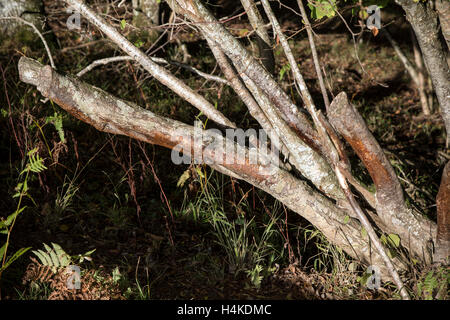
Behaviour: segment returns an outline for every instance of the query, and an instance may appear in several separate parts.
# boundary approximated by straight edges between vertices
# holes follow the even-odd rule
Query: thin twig
[[[230,83],[225,79],[218,76],[212,75],[201,71],[189,65],[174,61],[169,61],[165,59],[156,57],[150,57],[150,59],[157,63],[169,64],[177,66],[193,72],[199,75],[208,80],[214,81],[228,85]],[[82,76],[96,67],[101,65],[105,65],[111,63],[125,61],[136,60],[129,56],[116,56],[118,57],[113,57],[101,59],[95,61],[79,72],[77,74],[77,78]]]
[[[314,64],[319,82],[320,87],[324,101],[325,106],[328,108],[330,103],[325,85],[324,80],[320,66],[320,64],[316,47],[314,40],[314,36],[312,30],[312,28],[306,13],[302,0],[297,0],[305,26],[306,26],[307,33],[312,54]]]

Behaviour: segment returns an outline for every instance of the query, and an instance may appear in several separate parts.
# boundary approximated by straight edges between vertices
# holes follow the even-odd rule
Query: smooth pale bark
[[[348,219],[346,212],[340,209],[331,201],[301,180],[267,160],[264,154],[260,155],[263,162],[256,164],[251,164],[248,157],[249,149],[234,143],[236,161],[224,161],[227,155],[225,146],[226,139],[219,132],[206,132],[175,120],[159,116],[130,102],[126,102],[75,78],[60,75],[49,66],[44,66],[34,60],[22,57],[19,62],[19,74],[22,81],[35,86],[45,96],[54,101],[70,114],[102,131],[127,136],[146,142],[180,150],[191,157],[205,162],[218,171],[246,181],[270,194],[292,210],[308,220],[324,234],[330,242],[338,246],[351,256],[369,265],[376,265],[380,268],[385,281],[389,276],[383,261],[378,253],[372,247],[368,238],[364,233],[359,222],[353,219]],[[194,144],[196,138],[196,129],[207,135],[198,147],[201,153],[197,153]],[[247,155],[242,161],[241,155]],[[395,260],[399,267],[401,262]]]
[[[367,127],[364,120],[353,105],[349,102],[346,93],[340,93],[332,102],[327,112],[331,123],[335,128],[351,146],[362,161],[369,172],[376,187],[376,208],[378,214],[386,226],[385,232],[395,233],[399,235],[403,246],[408,249],[415,256],[423,260],[430,262],[431,258],[431,253],[427,245],[428,241],[432,242],[436,234],[436,224],[415,213],[406,206],[403,195],[403,191],[396,175],[392,167],[378,143]]]

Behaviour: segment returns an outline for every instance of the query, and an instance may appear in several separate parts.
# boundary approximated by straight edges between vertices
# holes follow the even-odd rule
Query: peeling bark
[[[355,108],[349,101],[345,93],[340,93],[333,101],[327,111],[331,123],[335,128],[351,146],[362,161],[367,169],[376,187],[376,206],[377,212],[387,228],[386,232],[395,233],[399,235],[405,248],[409,249],[412,254],[420,258],[421,260],[430,261],[431,257],[426,243],[429,239],[431,241],[436,233],[436,224],[415,213],[406,206],[403,195],[403,191],[396,175],[393,169],[378,143],[367,127],[363,119]]]
[[[443,172],[442,177],[441,183],[437,197],[436,203],[437,205],[437,224],[436,247],[435,253],[433,259],[436,262],[443,262],[448,264],[450,262],[448,259],[450,255],[450,160],[446,165]]]

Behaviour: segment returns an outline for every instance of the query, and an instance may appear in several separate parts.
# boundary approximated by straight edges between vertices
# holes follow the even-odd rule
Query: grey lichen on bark
[[[436,0],[435,3],[437,12],[438,12],[441,29],[443,35],[446,41],[448,49],[450,50],[450,1],[448,0]]]

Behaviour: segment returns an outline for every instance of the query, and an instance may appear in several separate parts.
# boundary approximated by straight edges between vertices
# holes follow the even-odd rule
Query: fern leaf
[[[52,265],[50,266],[56,267],[60,267],[60,265],[58,257],[54,251],[54,250],[50,248],[47,244],[44,243],[44,247],[49,255],[52,262]]]
[[[60,264],[60,266],[65,267],[71,264],[71,259],[69,255],[61,248],[61,246],[55,243],[51,243],[53,247],[53,249],[57,256]]]

